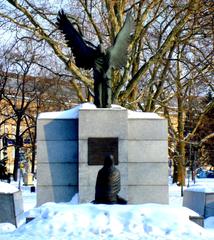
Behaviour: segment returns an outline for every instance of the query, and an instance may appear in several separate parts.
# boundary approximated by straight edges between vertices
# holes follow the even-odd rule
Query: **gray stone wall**
[[[168,160],[167,150],[168,148],[167,121],[164,119],[157,116],[154,118],[145,117],[148,115],[142,113],[142,118],[134,118],[130,117],[128,120],[128,134],[129,138],[128,145],[128,189],[129,203],[145,203],[149,202],[158,203],[168,203],[168,166],[167,168]]]
[[[37,205],[40,205],[46,202],[52,201],[57,202],[61,202],[70,201],[74,194],[78,192],[78,121],[77,119],[38,119],[37,128]]]

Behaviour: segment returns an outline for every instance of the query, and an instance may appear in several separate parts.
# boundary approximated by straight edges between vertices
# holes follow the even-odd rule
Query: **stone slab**
[[[83,140],[84,139],[100,137],[119,137],[119,139],[127,139],[127,110],[107,109],[80,109],[79,114],[79,139]]]
[[[18,192],[10,193],[0,193],[0,223],[4,223],[7,222],[12,224],[16,226],[18,226],[20,220],[23,213],[24,213],[23,205],[22,192],[20,191],[16,191]]]
[[[40,161],[37,165],[37,183],[38,187],[42,185],[50,185],[54,186],[65,185],[77,185],[78,183],[78,167],[76,163],[54,163],[50,164],[46,163],[40,163]]]
[[[195,191],[191,191],[187,189],[188,190],[184,190],[183,202],[183,206],[191,209],[199,214],[199,215],[204,216],[205,206],[205,201],[206,203],[205,196],[204,192]]]
[[[129,186],[128,189],[128,202],[131,204],[138,204],[151,203],[168,204],[168,186]]]
[[[73,163],[78,161],[78,141],[74,140],[70,140],[72,141],[39,141],[39,143],[37,148],[38,156],[37,154],[40,163],[44,162],[45,163],[51,163],[68,162]]]
[[[128,135],[130,140],[166,140],[168,139],[167,124],[167,120],[165,119],[129,119],[128,124]]]
[[[183,206],[184,206],[189,208],[196,212],[205,218],[212,216],[214,216],[214,193],[210,192],[199,191],[195,191],[191,189],[186,189],[185,191],[184,189]]]
[[[161,140],[163,141],[158,140],[154,141],[150,140],[151,141],[139,140],[129,140],[128,145],[128,156],[129,162],[168,162],[168,143],[169,142]]]
[[[168,177],[167,179],[168,174],[167,163],[128,163],[128,184],[131,185],[157,185],[155,186],[164,185],[168,186]]]
[[[49,120],[51,119],[44,120],[46,119],[39,119],[37,125],[37,139],[38,141],[41,140],[49,141],[54,140],[52,141],[63,140],[77,140],[78,138],[78,120],[76,119],[59,119],[53,120],[55,119]]]
[[[80,193],[81,192],[85,194],[82,194],[81,198],[80,199],[80,203],[88,203],[94,200],[95,196],[95,186],[85,186],[81,185],[83,186],[79,186]],[[121,185],[121,189],[119,193],[119,196],[124,197],[122,198],[128,199],[128,194],[127,196],[128,189],[127,191],[127,186],[125,186]]]
[[[55,203],[63,202],[67,202],[71,201],[72,197],[78,192],[78,187],[76,186],[64,186],[60,185],[62,186],[41,186],[37,188],[37,206],[39,206],[47,202],[57,202]]]

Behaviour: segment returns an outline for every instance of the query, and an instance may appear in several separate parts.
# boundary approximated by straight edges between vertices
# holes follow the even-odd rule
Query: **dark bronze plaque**
[[[104,163],[105,156],[111,154],[114,156],[115,164],[116,165],[118,165],[118,138],[88,138],[88,165],[103,165]]]

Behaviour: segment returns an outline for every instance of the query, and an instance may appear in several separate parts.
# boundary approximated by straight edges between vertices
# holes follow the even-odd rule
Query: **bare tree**
[[[118,102],[124,105],[132,105],[133,100],[133,96],[135,96],[134,102],[137,96],[134,92],[142,80],[142,78],[155,63],[160,61],[165,54],[170,50],[173,43],[176,39],[175,37],[183,28],[191,16],[197,9],[199,1],[187,1],[183,4],[177,7],[178,11],[173,11],[174,5],[172,0],[172,6],[168,6],[162,1],[153,0],[149,2],[141,1],[113,1],[107,0],[103,3],[96,1],[73,1],[69,9],[65,9],[71,13],[71,19],[81,26],[86,35],[92,40],[98,42],[103,42],[108,45],[114,41],[114,38],[122,25],[126,11],[133,10],[133,15],[135,15],[136,26],[135,31],[130,48],[130,60],[124,72],[114,71],[112,80],[113,87],[113,102]],[[1,16],[6,20],[20,28],[26,30],[28,34],[33,34],[34,39],[38,41],[42,40],[46,42],[54,52],[56,56],[60,58],[67,68],[73,75],[76,79],[71,82],[76,91],[80,101],[85,101],[82,90],[77,84],[77,80],[83,83],[87,87],[92,88],[92,80],[90,74],[76,67],[64,46],[63,42],[59,40],[59,33],[56,29],[55,20],[56,22],[56,13],[53,6],[49,6],[45,3],[24,1],[20,2],[15,0],[10,0],[9,3],[17,10],[12,12],[8,6],[7,10],[3,10]],[[159,46],[151,52],[142,52],[144,42],[149,36],[148,28],[161,19],[166,12],[169,12],[169,19],[163,25],[163,29],[162,38],[159,42]],[[142,61],[143,54],[147,62]]]
[[[213,25],[211,18],[212,14],[212,2],[199,0],[170,1],[160,0],[143,1],[121,0],[116,1],[108,0],[103,1],[97,0],[74,0],[68,3],[61,4],[71,20],[84,35],[89,40],[96,44],[103,43],[107,46],[112,45],[115,37],[122,25],[127,12],[131,10],[135,21],[135,31],[129,49],[129,60],[125,68],[121,71],[113,71],[112,80],[113,102],[118,103],[128,108],[135,109],[139,108],[143,111],[164,111],[165,115],[169,117],[170,135],[174,154],[177,153],[179,166],[178,179],[179,184],[184,185],[185,151],[184,142],[188,140],[184,134],[184,126],[187,95],[192,92],[197,83],[202,81],[204,85],[211,87],[209,74],[211,63],[211,44]],[[21,1],[15,0],[6,0],[7,4],[1,6],[0,17],[2,21],[2,26],[13,31],[20,30],[17,35],[30,39],[35,44],[42,43],[47,57],[51,55],[55,64],[41,64],[51,71],[69,77],[69,82],[75,90],[80,102],[87,101],[89,96],[88,91],[85,95],[85,90],[93,88],[92,74],[77,67],[65,43],[64,38],[56,28],[56,17],[59,9],[45,1],[38,1],[34,2],[26,0]],[[170,111],[177,108],[177,116],[178,128],[173,127],[170,121]],[[173,101],[176,106],[171,107]],[[62,61],[61,65],[58,59]]]
[[[1,117],[0,126],[7,123],[13,124],[15,126],[14,140],[15,155],[13,175],[15,182],[17,179],[17,173],[20,157],[20,149],[25,145],[25,148],[29,147],[31,151],[32,172],[34,172],[35,160],[36,126],[36,122],[39,111],[60,110],[64,106],[69,107],[69,100],[71,92],[67,86],[68,83],[65,75],[61,85],[58,84],[60,76],[57,76],[41,66],[41,56],[36,54],[36,49],[30,48],[31,46],[27,39],[24,43],[17,41],[16,43],[10,52],[5,52],[2,58],[4,62],[2,60],[2,70],[0,73],[0,78],[3,83],[4,80],[4,92],[2,89]],[[24,144],[26,139],[28,139],[30,144]],[[65,96],[63,98],[60,93]]]

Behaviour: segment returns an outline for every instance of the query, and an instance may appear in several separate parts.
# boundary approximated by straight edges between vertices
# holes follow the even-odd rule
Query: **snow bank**
[[[9,184],[4,182],[0,182],[0,193],[13,193],[19,191],[15,186]]]
[[[213,217],[209,217],[205,219],[204,224],[205,228],[208,229],[213,229],[214,227],[214,215]]]
[[[16,230],[16,228],[13,224],[9,223],[0,223],[0,237],[2,233],[12,232],[12,231]]]
[[[62,203],[58,204],[54,203],[46,203],[33,211],[37,211],[37,217],[27,224],[22,226],[13,232],[0,235],[0,240],[6,239],[15,240],[29,239],[42,240],[56,239],[59,240],[84,240],[88,239],[93,240],[103,239],[108,240],[143,240],[193,240],[210,240],[214,238],[204,229],[189,220],[189,215],[192,215],[192,211],[182,207],[178,208],[172,207],[168,205],[153,204],[133,205],[102,205],[84,204],[74,205],[70,203]]]

